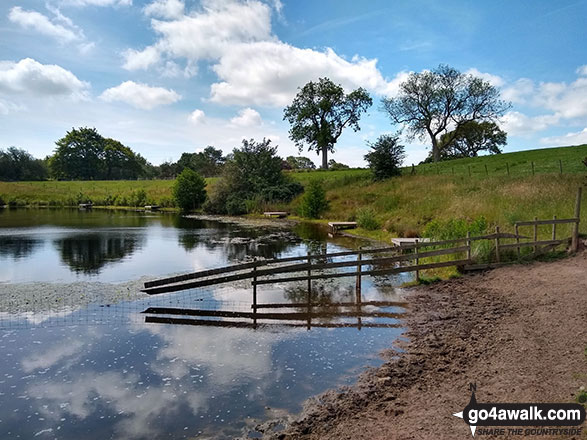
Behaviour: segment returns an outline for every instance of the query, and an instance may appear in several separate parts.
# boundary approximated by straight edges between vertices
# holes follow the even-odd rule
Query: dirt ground
[[[408,298],[412,305],[406,320],[407,331],[400,350],[388,350],[384,366],[365,373],[354,387],[327,393],[308,403],[297,421],[290,424],[285,431],[266,437],[284,439],[464,439],[471,437],[468,425],[451,414],[463,410],[470,398],[469,383],[477,383],[477,401],[512,403],[537,402],[573,402],[581,386],[587,387],[587,251],[563,260],[512,266],[409,290]],[[527,436],[514,437],[477,435],[476,438],[532,438]],[[587,426],[583,425],[582,439],[587,439]],[[542,436],[538,438],[570,438]]]

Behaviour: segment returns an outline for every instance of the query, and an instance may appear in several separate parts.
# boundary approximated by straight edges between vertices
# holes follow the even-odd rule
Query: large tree
[[[344,128],[348,126],[355,131],[361,130],[358,123],[362,113],[366,111],[372,104],[372,99],[364,88],[359,88],[345,95],[343,87],[334,83],[329,78],[320,78],[318,82],[309,82],[298,92],[291,105],[285,108],[284,117],[291,125],[289,132],[290,138],[301,151],[307,143],[309,150],[315,150],[318,154],[322,154],[322,168],[328,169],[328,151],[334,151],[334,147]]]
[[[450,144],[453,138],[457,137],[465,124],[474,121],[480,122],[485,121],[494,122],[510,108],[510,104],[499,99],[499,91],[487,81],[469,74],[464,74],[449,66],[440,64],[435,70],[410,74],[406,81],[401,84],[398,97],[382,99],[383,108],[389,115],[393,123],[406,125],[409,137],[430,138],[432,145],[432,155],[435,161],[441,160],[440,137],[444,134],[449,134],[445,144]]]
[[[31,154],[24,150],[14,147],[10,147],[5,150],[0,149],[0,181],[44,180],[48,177],[48,173],[46,164],[44,160],[34,158]]]
[[[203,151],[196,153],[183,153],[177,163],[177,167],[180,172],[187,167],[195,171],[204,177],[214,177],[220,175],[225,159],[223,155],[222,150],[214,148],[213,146],[207,146]]]
[[[495,123],[486,121],[480,122],[472,121],[462,125],[458,133],[454,137],[452,131],[441,136],[440,140],[441,158],[450,159],[468,157],[476,157],[481,152],[486,152],[490,154],[501,154],[501,147],[507,143],[507,133],[500,129]]]

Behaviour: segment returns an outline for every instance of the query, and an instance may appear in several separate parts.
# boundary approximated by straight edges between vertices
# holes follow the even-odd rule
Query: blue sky
[[[52,153],[55,141],[73,127],[92,126],[105,136],[116,138],[157,164],[167,160],[177,160],[183,151],[198,151],[211,144],[229,153],[244,138],[272,138],[282,156],[298,153],[287,135],[288,125],[282,120],[283,108],[306,82],[326,75],[349,90],[361,86],[369,89],[375,104],[361,121],[361,132],[344,131],[332,159],[361,167],[367,142],[397,129],[379,109],[382,96],[393,96],[409,72],[435,68],[440,62],[482,77],[500,89],[502,96],[514,105],[499,124],[509,133],[506,151],[587,143],[587,1],[375,1],[363,2],[351,1],[203,0],[80,0],[4,1],[0,6],[0,148],[16,145],[39,157]],[[428,140],[407,142],[408,163],[421,161],[428,153]],[[317,154],[302,152],[318,163]]]

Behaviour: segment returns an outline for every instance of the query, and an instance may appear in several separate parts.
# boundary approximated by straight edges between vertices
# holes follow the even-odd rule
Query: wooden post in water
[[[256,285],[257,279],[257,265],[255,264],[253,268],[253,324],[255,329],[256,327],[257,321],[256,317],[257,309],[257,283]],[[255,262],[256,264],[256,260],[255,258]]]
[[[418,251],[419,243],[417,238],[415,241],[415,251],[414,249],[415,255],[415,261],[417,267],[419,264],[419,249]],[[416,280],[419,284],[420,280],[420,277],[419,270],[416,270]]]
[[[495,249],[496,255],[496,262],[499,263],[500,263],[500,255],[499,246],[500,242],[499,237],[500,230],[499,226],[496,226],[495,228],[495,232],[497,235],[495,239],[495,245],[496,251]]]
[[[356,302],[359,307],[362,301],[361,295],[362,297],[361,290],[361,278],[362,266],[360,262],[362,261],[362,247],[359,247],[359,250],[357,256],[357,260],[359,263],[357,267],[356,286]]]
[[[519,231],[519,227],[517,223],[515,224],[515,228],[516,242],[518,246],[517,249],[517,253],[519,259],[521,255],[521,250],[519,246],[520,242]]]
[[[581,211],[582,187],[579,186],[576,199],[575,211],[574,215],[577,221],[573,226],[573,230],[571,248],[571,252],[577,252],[579,247],[579,227]]]
[[[533,240],[535,243],[538,239],[538,223],[537,225],[538,218],[536,217],[534,217],[534,229]],[[537,245],[534,245],[533,248],[533,252],[536,253],[537,251]]]
[[[307,283],[308,281],[307,302],[307,311],[308,315],[307,322],[307,329],[310,330],[311,328],[311,324],[312,302],[312,288],[311,271],[311,267],[309,267],[307,272],[308,278]],[[311,256],[309,252],[308,253],[307,260],[309,265],[311,265]]]

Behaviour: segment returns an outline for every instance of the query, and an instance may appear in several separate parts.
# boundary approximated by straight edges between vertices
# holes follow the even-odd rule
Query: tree
[[[189,168],[185,168],[178,176],[173,187],[173,195],[176,202],[180,209],[185,212],[199,208],[203,204],[206,199],[206,182],[199,174]]]
[[[0,149],[0,181],[46,180],[48,176],[48,172],[46,164],[43,160],[34,158],[31,154],[24,150],[14,147],[10,147],[5,150]]]
[[[325,192],[320,181],[316,179],[312,179],[309,183],[302,198],[301,208],[301,216],[312,219],[317,219],[328,207],[328,203]]]
[[[315,169],[316,167],[313,161],[307,157],[299,156],[288,156],[286,159],[287,164],[289,165],[289,169],[300,170],[306,170]]]
[[[373,173],[374,180],[381,180],[400,175],[402,171],[400,167],[406,155],[404,146],[399,143],[399,137],[396,135],[382,135],[373,143],[367,143],[371,150],[364,157]]]
[[[327,78],[320,78],[318,82],[309,82],[298,92],[291,105],[284,109],[284,117],[291,125],[289,132],[290,138],[302,152],[304,144],[308,144],[308,151],[315,150],[318,154],[322,154],[322,169],[328,169],[328,151],[334,152],[334,147],[344,128],[348,126],[355,131],[360,130],[359,123],[360,115],[372,105],[372,100],[364,88],[359,88],[345,95],[344,89]]]
[[[337,162],[333,159],[330,159],[328,163],[328,168],[333,171],[343,170],[351,168],[349,166],[343,163]]]
[[[146,174],[150,165],[146,160],[118,141],[110,138],[105,138],[99,134],[95,128],[82,127],[78,129],[72,129],[61,139],[56,142],[57,147],[54,154],[48,161],[52,176],[58,179],[81,180],[112,179],[135,179]]]
[[[300,183],[289,181],[281,171],[283,161],[281,157],[277,156],[277,147],[272,147],[270,139],[264,139],[260,142],[251,139],[242,141],[242,147],[234,149],[227,159],[220,179],[212,188],[209,200],[204,208],[209,213],[237,215],[255,209],[255,205],[262,202],[289,201],[303,190]]]
[[[393,123],[405,125],[411,138],[418,137],[422,139],[428,136],[432,144],[432,155],[435,162],[441,158],[440,139],[441,135],[450,133],[445,144],[450,144],[460,133],[464,125],[472,121],[485,121],[494,122],[510,108],[511,104],[499,99],[499,91],[488,82],[469,74],[464,74],[453,68],[441,64],[434,70],[410,74],[407,80],[400,85],[399,95],[394,98],[386,98],[382,100],[383,110],[387,112]]]
[[[449,159],[469,157],[477,157],[479,152],[487,151],[490,154],[501,154],[501,147],[507,143],[507,133],[503,131],[493,122],[480,122],[472,121],[462,125],[460,131],[455,135],[450,132],[442,135],[440,139],[441,159]]]
[[[218,176],[226,159],[223,156],[222,151],[211,146],[207,146],[202,152],[194,153],[183,153],[177,163],[177,169],[181,172],[184,168],[188,167],[205,177],[211,177]]]

